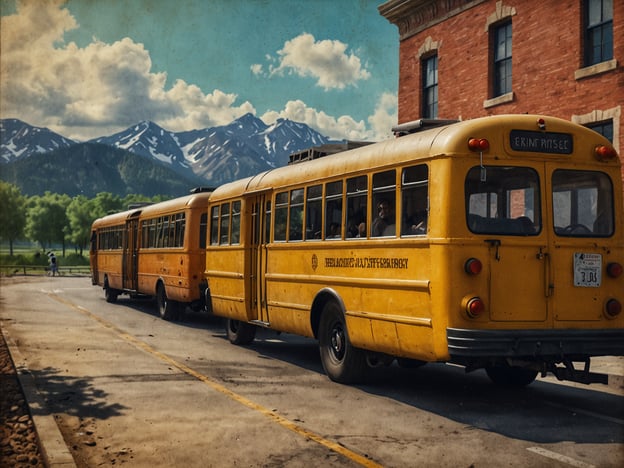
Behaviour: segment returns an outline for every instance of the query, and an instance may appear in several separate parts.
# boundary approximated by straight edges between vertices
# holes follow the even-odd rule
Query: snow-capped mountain
[[[167,131],[151,121],[143,121],[123,131],[110,136],[102,137],[91,140],[90,142],[102,144],[122,149],[163,163],[179,173],[188,173],[190,169],[181,150],[174,133]]]
[[[251,114],[247,114],[226,125],[198,130],[179,132],[170,132],[149,121],[141,122],[113,135],[96,138],[89,141],[122,149],[158,162],[181,174],[199,176],[213,186],[258,173],[265,170],[286,165],[291,153],[330,142],[330,140],[304,124],[282,119],[270,126]],[[1,143],[3,156],[0,161],[6,163],[29,156],[35,152],[47,152],[46,148],[59,149],[60,141],[69,146],[76,143],[50,132],[49,142],[27,137],[42,134],[33,127],[19,121],[23,138],[6,138],[17,125],[11,120],[1,120],[2,133]]]
[[[0,163],[6,163],[19,158],[25,158],[37,153],[45,153],[72,146],[77,143],[46,128],[36,127],[30,125],[18,119],[2,119],[0,122]]]

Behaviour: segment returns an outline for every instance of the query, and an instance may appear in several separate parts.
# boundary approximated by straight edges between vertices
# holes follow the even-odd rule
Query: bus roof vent
[[[154,203],[152,202],[136,202],[128,204],[127,209],[128,210],[133,210],[152,205]]]
[[[346,140],[341,142],[335,142],[313,147],[293,153],[289,156],[289,165],[302,162],[307,161],[353,149],[372,144],[375,142],[357,141],[352,141]]]
[[[437,119],[420,119],[401,124],[396,126],[392,128],[392,132],[398,137],[432,128],[449,125],[455,123],[459,122],[459,120]]]
[[[196,187],[190,190],[190,193],[193,194],[209,192],[213,192],[215,189],[211,187],[207,187],[199,186],[201,187]]]

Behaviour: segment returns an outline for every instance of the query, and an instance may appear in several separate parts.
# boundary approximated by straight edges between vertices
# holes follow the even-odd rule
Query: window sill
[[[614,59],[609,61],[599,63],[594,65],[579,69],[575,71],[574,76],[575,80],[579,80],[613,70],[617,69],[617,61],[618,60]]]
[[[506,103],[513,102],[515,97],[513,92],[510,92],[497,97],[485,100],[483,104],[483,108],[488,108],[496,106],[502,104]]]

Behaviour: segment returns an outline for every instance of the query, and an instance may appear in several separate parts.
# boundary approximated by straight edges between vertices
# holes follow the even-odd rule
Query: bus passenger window
[[[558,170],[553,173],[552,180],[554,228],[556,235],[570,237],[607,237],[612,235],[614,231],[613,198],[613,190],[611,180],[607,174],[600,172],[572,170]]]
[[[341,179],[340,181],[331,182],[326,184],[325,205],[325,239],[332,238],[335,233],[332,234],[331,226],[339,226],[338,232],[340,233],[342,223],[343,189],[343,183]],[[351,237],[348,230],[346,236]],[[340,239],[340,234],[338,236]]]
[[[425,164],[406,168],[403,170],[402,177],[401,194],[402,198],[401,231],[401,236],[420,235],[426,234],[427,230],[429,205],[428,196],[428,168]]]
[[[395,217],[396,201],[396,172],[394,170],[373,174],[373,212],[371,218],[373,220],[371,228],[371,236],[375,237],[386,236],[396,236],[396,221]]]
[[[359,176],[347,180],[347,223],[349,227],[349,237],[358,238],[363,238],[367,237],[367,195],[368,189],[367,176]]]
[[[185,222],[185,213],[179,213],[175,215],[175,236],[174,247],[184,247]]]
[[[291,241],[299,241],[303,239],[303,212],[304,190],[302,189],[291,190],[290,197],[289,229],[288,240]]]
[[[219,206],[213,206],[211,209],[211,218],[210,237],[210,241],[211,245],[219,245]]]
[[[288,192],[281,192],[276,195],[275,202],[274,229],[274,241],[286,241],[286,232],[288,212]]]
[[[232,203],[232,210],[231,219],[232,223],[231,232],[231,244],[240,244],[240,231],[241,201],[236,201]]]
[[[229,244],[229,237],[230,215],[230,203],[225,203],[221,205],[220,231],[220,245],[225,245]]]
[[[202,213],[200,220],[199,231],[199,248],[201,249],[205,249],[206,247],[207,231],[207,213]]]
[[[270,238],[271,216],[272,211],[271,208],[271,201],[267,201],[266,203],[265,214],[265,224],[264,222],[265,230],[265,235],[264,240],[261,240],[261,243],[268,243],[270,242]]]
[[[483,180],[481,176],[483,169],[479,166],[475,166],[468,173],[465,180],[466,214],[468,227],[472,233],[483,234],[493,234],[523,236],[531,236],[538,235],[541,230],[541,219],[539,181],[538,173],[533,169],[526,167],[494,166],[486,166],[487,179]]]
[[[308,187],[307,191],[306,200],[305,213],[306,219],[305,240],[317,240],[321,238],[322,226],[321,227],[322,213],[322,185],[316,185],[314,186]]]

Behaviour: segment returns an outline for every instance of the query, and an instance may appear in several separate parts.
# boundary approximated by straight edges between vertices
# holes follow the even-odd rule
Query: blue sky
[[[382,0],[175,0],[0,0],[2,20],[0,50],[1,77],[0,110],[1,118],[17,118],[79,140],[112,134],[142,120],[151,120],[174,132],[226,124],[250,111],[269,124],[282,117],[306,123],[328,137],[358,140],[387,138],[397,118],[398,52],[398,30],[377,12]]]

